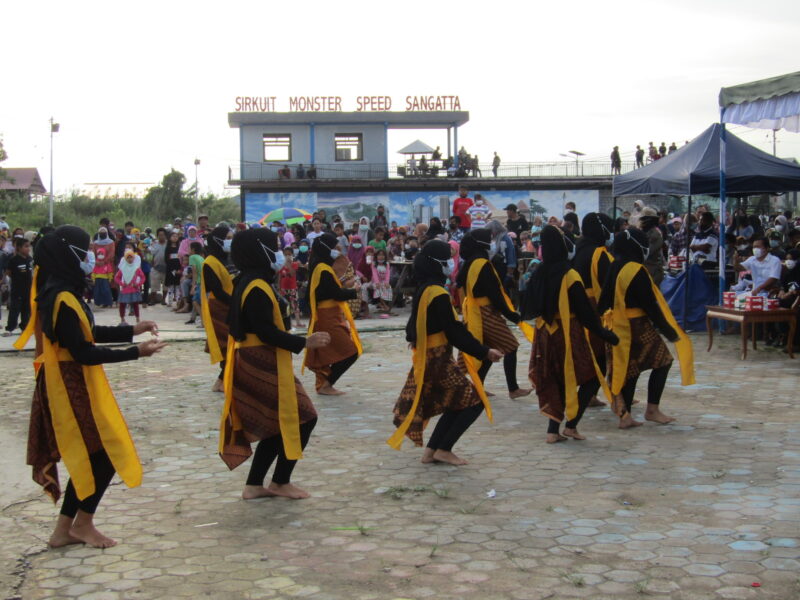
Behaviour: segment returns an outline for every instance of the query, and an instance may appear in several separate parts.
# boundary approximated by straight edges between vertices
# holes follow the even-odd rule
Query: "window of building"
[[[362,134],[335,134],[335,161],[359,161],[363,160],[363,138]]]
[[[264,161],[287,162],[291,161],[292,152],[291,145],[291,134],[263,134],[264,154]]]

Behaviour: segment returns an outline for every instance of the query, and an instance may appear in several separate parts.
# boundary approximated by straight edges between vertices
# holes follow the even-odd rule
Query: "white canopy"
[[[397,152],[403,154],[430,154],[434,152],[434,148],[433,148],[420,140],[416,140],[402,149]]]
[[[794,132],[800,132],[800,71],[780,76],[721,89],[719,101],[722,122],[745,125],[752,128],[769,129],[784,129]]]

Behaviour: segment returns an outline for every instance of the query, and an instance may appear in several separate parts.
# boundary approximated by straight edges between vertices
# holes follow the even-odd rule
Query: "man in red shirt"
[[[471,228],[471,218],[467,210],[474,204],[472,198],[468,197],[468,189],[463,186],[459,186],[459,196],[453,201],[453,216],[460,216],[461,222],[460,227],[462,231],[469,231]]]

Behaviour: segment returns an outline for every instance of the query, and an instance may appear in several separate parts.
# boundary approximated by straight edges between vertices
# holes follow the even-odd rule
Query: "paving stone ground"
[[[315,399],[321,418],[293,480],[314,495],[305,501],[239,499],[248,465],[230,473],[217,455],[217,435],[222,396],[209,391],[215,374],[198,340],[175,343],[155,359],[106,367],[144,465],[144,484],[136,490],[113,484],[100,507],[98,525],[121,544],[105,551],[79,546],[47,551],[45,544],[58,510],[41,494],[23,465],[28,413],[33,384],[30,355],[0,354],[5,393],[0,408],[0,438],[7,481],[0,518],[3,597],[104,599],[127,598],[212,598],[421,599],[670,598],[680,600],[800,598],[800,416],[796,408],[800,359],[790,360],[780,351],[761,349],[740,362],[735,337],[717,338],[712,353],[705,353],[705,335],[694,335],[699,385],[681,389],[676,364],[663,399],[663,410],[678,417],[677,424],[620,431],[609,409],[589,409],[581,427],[588,441],[544,445],[545,419],[536,411],[535,396],[511,402],[505,394],[501,365],[493,368],[487,381],[494,397],[495,425],[482,416],[455,449],[472,462],[465,467],[419,464],[420,451],[407,442],[400,453],[384,444],[392,431],[391,410],[411,362],[400,332],[364,333],[365,355],[341,381],[346,397]],[[524,378],[530,346],[522,343],[519,376]],[[313,390],[309,373],[300,378]]]

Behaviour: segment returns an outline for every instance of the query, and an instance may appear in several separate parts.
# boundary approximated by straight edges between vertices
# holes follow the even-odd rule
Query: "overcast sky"
[[[698,134],[717,118],[719,88],[800,70],[800,3],[796,0],[724,0],[512,2],[315,2],[219,2],[207,7],[201,2],[44,2],[13,0],[4,3],[0,100],[0,132],[10,159],[3,166],[37,167],[47,187],[49,183],[49,117],[62,124],[55,141],[55,190],[60,194],[89,182],[157,182],[172,166],[194,179],[194,157],[200,158],[200,191],[224,192],[228,165],[238,160],[238,133],[226,125],[238,95],[278,96],[278,103],[292,95],[341,95],[346,105],[358,95],[392,95],[402,111],[406,95],[458,95],[471,120],[459,133],[459,142],[488,162],[496,149],[505,162],[550,161],[568,150],[579,150],[604,161],[615,144],[627,159],[637,144],[681,142]],[[390,137],[391,151],[418,137],[446,148],[445,134],[403,132]],[[778,156],[800,156],[800,134],[778,132]],[[733,127],[745,140],[771,152],[771,132]]]

